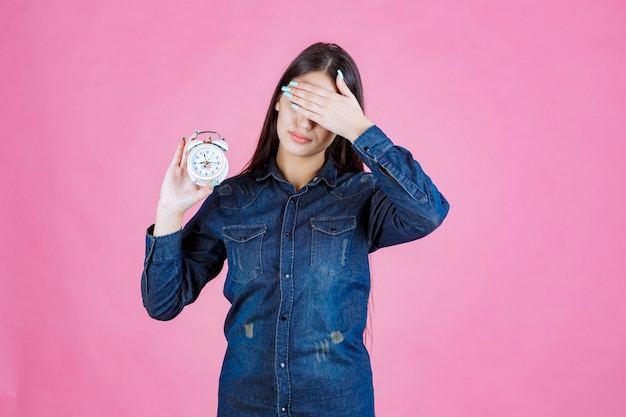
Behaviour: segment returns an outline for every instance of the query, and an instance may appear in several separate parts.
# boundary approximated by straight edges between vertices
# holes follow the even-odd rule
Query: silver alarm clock
[[[229,167],[227,158],[225,154],[228,150],[228,145],[218,132],[214,131],[201,131],[197,133],[196,138],[189,143],[187,163],[187,170],[190,177],[195,184],[202,186],[209,184],[212,188],[221,183],[227,176]]]

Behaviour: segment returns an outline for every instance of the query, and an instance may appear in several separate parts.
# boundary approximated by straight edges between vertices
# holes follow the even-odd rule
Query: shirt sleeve
[[[370,253],[380,248],[421,238],[435,230],[443,221],[449,210],[450,205],[408,150],[396,145],[376,126],[372,126],[353,142],[353,147],[372,172],[376,183],[369,213],[368,233],[370,241]]]
[[[184,306],[196,300],[203,287],[221,271],[227,254],[221,239],[213,235],[208,225],[207,210],[208,205],[206,201],[203,206],[182,230],[168,235],[156,237],[152,235],[154,226],[149,227],[146,234],[146,249],[144,265],[141,281],[141,288],[143,303],[149,315],[157,320],[169,320],[177,316],[182,310]]]

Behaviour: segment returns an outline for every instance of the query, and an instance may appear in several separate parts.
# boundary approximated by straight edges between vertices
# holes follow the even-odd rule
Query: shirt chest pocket
[[[343,270],[347,267],[352,238],[356,227],[356,216],[345,216],[343,217],[333,217],[313,218],[310,220],[312,229],[311,260],[311,266],[331,276],[335,275]]]
[[[264,236],[267,230],[267,226],[263,224],[256,225],[235,225],[227,226],[222,229],[223,240],[227,251],[227,255],[229,271],[227,277],[241,284],[246,284],[263,273],[262,254],[262,245]]]

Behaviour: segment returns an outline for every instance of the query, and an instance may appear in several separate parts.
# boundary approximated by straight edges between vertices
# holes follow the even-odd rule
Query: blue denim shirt
[[[148,230],[142,286],[143,302],[150,316],[162,320],[172,319],[188,304],[195,300],[204,286],[219,273],[226,259],[229,266],[223,292],[231,304],[224,328],[228,344],[220,378],[218,417],[293,416],[365,417],[374,415],[373,390],[370,360],[363,341],[370,287],[368,254],[380,248],[421,238],[437,228],[448,212],[448,203],[408,151],[393,144],[378,127],[372,126],[354,142],[353,146],[372,173],[341,173],[328,160],[311,182],[298,191],[284,179],[272,159],[264,173],[238,175],[219,185],[181,232],[154,238]]]

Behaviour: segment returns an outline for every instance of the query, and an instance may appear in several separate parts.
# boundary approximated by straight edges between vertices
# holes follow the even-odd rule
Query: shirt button
[[[369,152],[370,148],[369,150],[369,147],[364,147],[363,149],[366,153]]]
[[[288,278],[291,276],[287,273],[285,273],[284,276],[284,278]]]
[[[282,407],[281,410],[281,412],[284,412],[282,413],[286,412],[286,407]]]
[[[284,321],[288,318],[284,315],[282,317],[281,315],[281,320]]]
[[[285,236],[290,237],[291,235],[291,233],[290,232],[286,232],[285,235]]]
[[[280,368],[285,368],[286,364],[285,366],[285,363],[280,363]]]

